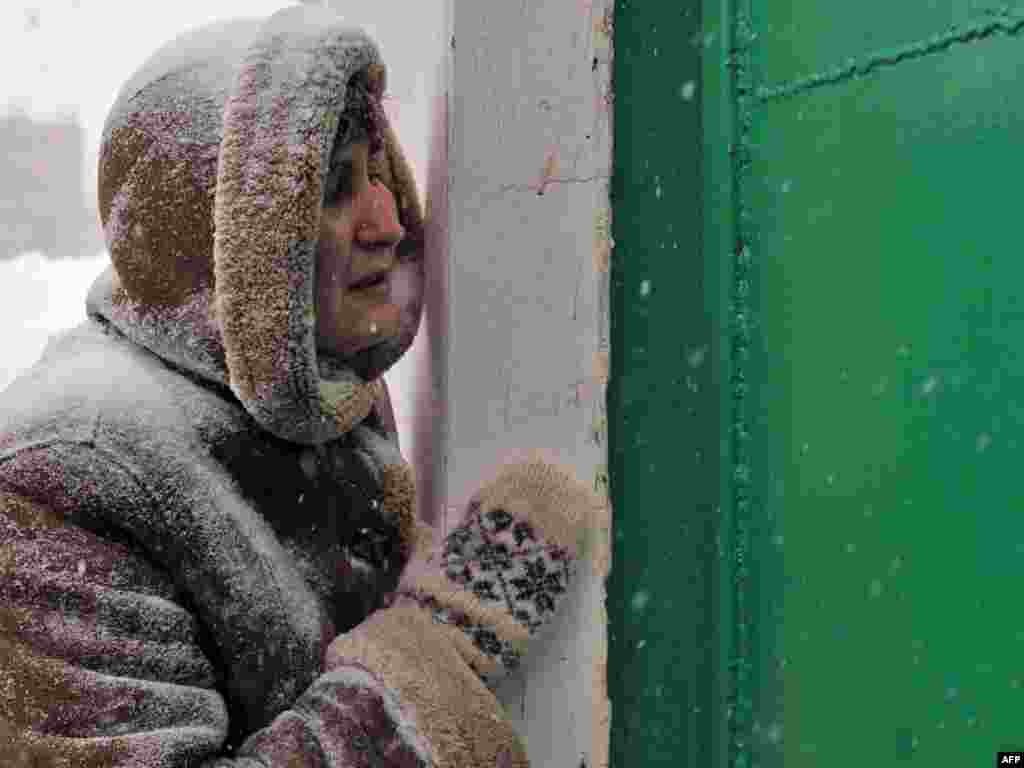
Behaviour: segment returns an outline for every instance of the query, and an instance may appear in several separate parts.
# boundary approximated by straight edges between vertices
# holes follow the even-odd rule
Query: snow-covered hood
[[[112,265],[91,288],[86,308],[168,362],[208,380],[227,385],[262,428],[290,441],[317,445],[344,434],[367,416],[383,385],[379,378],[411,345],[420,320],[423,272],[423,214],[409,166],[381,109],[371,116],[382,130],[388,161],[380,178],[394,194],[407,236],[398,249],[398,277],[413,288],[397,335],[364,352],[358,365],[317,350],[315,306],[316,253],[325,186],[343,112],[350,119],[355,105],[379,104],[386,72],[376,44],[329,9],[297,5],[263,20],[243,19],[214,24],[183,35],[156,53],[123,87],[104,126],[99,159],[99,208]]]

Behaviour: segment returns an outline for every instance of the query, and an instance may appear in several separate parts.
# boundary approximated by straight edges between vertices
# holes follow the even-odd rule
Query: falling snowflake
[[[640,612],[644,610],[650,598],[649,592],[643,590],[636,592],[632,599],[631,604],[634,611]]]

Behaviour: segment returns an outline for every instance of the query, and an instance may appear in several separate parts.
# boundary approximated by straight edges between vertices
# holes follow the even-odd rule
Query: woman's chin
[[[367,382],[375,380],[381,376],[394,362],[388,352],[393,345],[387,340],[381,340],[345,358],[346,364],[362,379]]]
[[[318,344],[318,353],[322,356],[326,356],[332,359],[336,365],[340,365],[354,373],[362,380],[368,382],[377,379],[391,365],[386,362],[391,356],[386,353],[382,354],[382,349],[391,346],[386,340],[379,340],[374,342],[354,347],[343,347],[336,345]]]
[[[380,304],[376,312],[363,314],[361,322],[369,325],[374,333],[343,336],[339,333],[329,334],[321,333],[318,337],[317,346],[320,353],[328,355],[337,363],[342,365],[367,382],[377,379],[397,362],[411,344],[419,325],[422,306],[418,304],[402,307],[393,303]]]

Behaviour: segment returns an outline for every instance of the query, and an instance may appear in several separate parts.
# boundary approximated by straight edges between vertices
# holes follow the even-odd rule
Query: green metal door
[[[711,0],[679,10],[621,1],[616,18],[616,250],[613,260],[613,377],[609,395],[616,548],[608,600],[614,606],[610,682],[614,765],[755,766],[990,766],[998,750],[1024,750],[1024,493],[1017,473],[1024,441],[1024,274],[1018,252],[1024,125],[1024,2],[999,10],[983,2],[791,0]],[[648,631],[677,638],[672,645],[636,646]],[[681,250],[661,250],[670,222]]]

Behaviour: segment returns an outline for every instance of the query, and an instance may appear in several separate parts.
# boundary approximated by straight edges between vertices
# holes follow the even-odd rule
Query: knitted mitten
[[[524,750],[488,686],[507,671],[519,665],[531,637],[549,622],[568,588],[584,528],[598,502],[594,494],[563,471],[539,459],[508,465],[472,498],[463,521],[431,554],[420,553],[409,565],[392,602],[350,632],[337,638],[326,651],[326,675],[364,702],[377,701],[381,706],[349,708],[348,725],[369,736],[361,742],[376,753],[377,766],[406,765],[413,744],[419,759],[410,763],[448,768],[528,767]],[[372,733],[393,734],[375,742]]]

